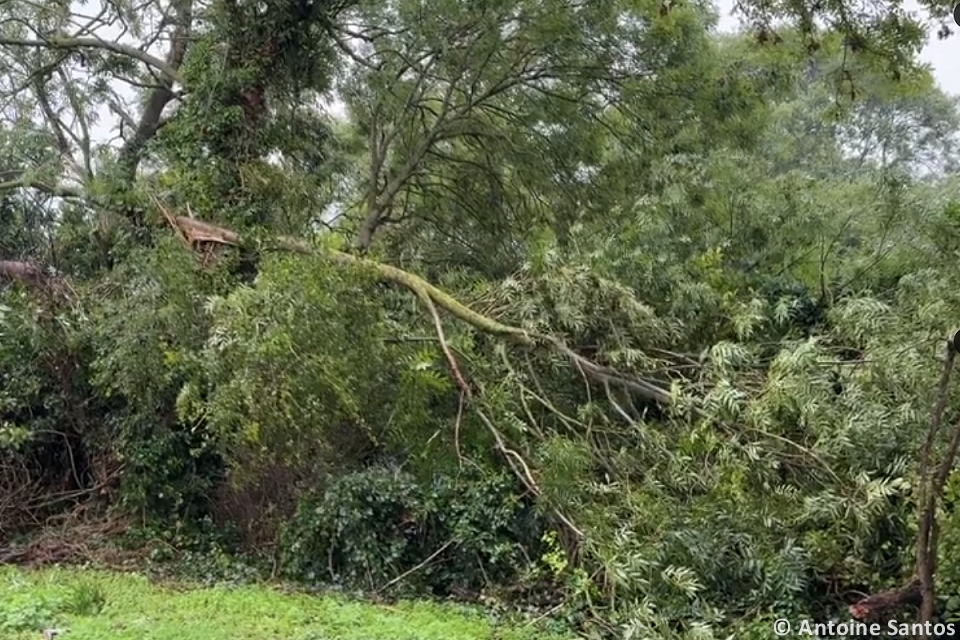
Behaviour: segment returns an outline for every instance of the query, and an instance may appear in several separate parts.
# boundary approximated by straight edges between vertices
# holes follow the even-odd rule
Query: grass
[[[535,631],[533,627],[494,625],[482,612],[458,606],[426,602],[406,602],[389,606],[357,602],[331,595],[286,594],[267,586],[192,588],[153,584],[140,575],[62,568],[27,571],[0,566],[0,636],[6,640],[38,640],[43,629],[53,627],[63,630],[58,640],[492,640],[563,640],[558,636]]]

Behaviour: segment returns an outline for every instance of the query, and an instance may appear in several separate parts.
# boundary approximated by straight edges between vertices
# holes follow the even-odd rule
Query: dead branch
[[[391,580],[378,589],[379,592],[385,591],[410,575],[430,564],[433,560],[453,544],[455,540],[449,540],[440,547],[424,560],[415,566],[399,575],[395,578]]]

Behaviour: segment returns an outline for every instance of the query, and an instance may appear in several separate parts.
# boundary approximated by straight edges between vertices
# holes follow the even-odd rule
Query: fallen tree
[[[557,337],[509,325],[475,311],[449,294],[417,275],[391,265],[342,251],[323,249],[322,255],[335,264],[365,269],[381,281],[402,287],[417,296],[431,317],[438,341],[452,377],[461,393],[461,408],[468,404],[492,435],[497,448],[515,474],[532,494],[540,495],[541,491],[524,455],[510,447],[505,436],[487,414],[483,402],[476,398],[444,336],[439,314],[441,310],[482,332],[505,340],[520,347],[548,350],[560,355],[585,379],[603,388],[622,416],[630,419],[610,395],[611,387],[619,388],[628,394],[662,408],[671,407],[672,399],[669,390],[655,382],[631,376],[582,356]],[[206,255],[226,247],[249,249],[249,243],[236,232],[231,229],[183,215],[173,215],[158,199],[153,199],[159,211],[186,246],[195,252]],[[46,274],[42,266],[32,263],[13,261],[0,261],[0,277],[27,285],[49,294],[69,286],[62,277],[54,278]],[[287,237],[275,237],[268,248],[303,255],[317,255],[321,250],[304,241]],[[554,513],[578,538],[584,534],[565,514],[554,509]]]
[[[608,394],[611,386],[618,386],[644,400],[662,407],[671,406],[671,395],[667,390],[649,381],[629,377],[620,372],[592,361],[578,354],[558,338],[505,324],[474,311],[450,295],[419,276],[393,266],[340,251],[327,249],[324,254],[334,262],[342,265],[367,269],[383,281],[404,287],[418,297],[432,318],[435,332],[452,376],[461,392],[461,403],[472,403],[477,416],[494,437],[498,449],[514,473],[532,494],[537,495],[541,493],[533,474],[522,455],[508,446],[505,437],[488,416],[481,405],[473,402],[473,393],[446,341],[437,309],[441,309],[483,332],[503,338],[522,346],[531,347],[544,346],[564,356],[580,374],[589,380],[604,387]],[[174,216],[157,200],[162,213],[175,229],[182,240],[194,250],[213,245],[242,247],[244,242],[238,233],[230,229],[185,216]],[[303,255],[314,255],[317,249],[302,241],[285,237],[277,237],[276,248]],[[584,534],[568,517],[555,508],[552,512],[579,538]]]
[[[936,569],[938,531],[936,514],[937,502],[960,450],[960,424],[953,429],[945,455],[938,465],[932,462],[933,448],[939,434],[946,403],[947,389],[956,358],[952,345],[948,344],[929,429],[921,454],[919,509],[919,532],[914,576],[903,587],[868,596],[850,607],[850,614],[857,619],[874,619],[906,606],[921,606],[919,622],[932,622],[935,609],[934,577]],[[568,358],[577,371],[592,381],[605,386],[618,385],[641,398],[665,407],[671,405],[671,397],[668,391],[648,381],[630,378],[615,370],[600,365],[577,354],[559,339],[504,324],[473,311],[448,294],[416,275],[395,267],[340,251],[328,250],[326,255],[336,263],[367,268],[382,280],[405,287],[417,296],[432,315],[440,343],[453,375],[464,394],[469,398],[470,390],[443,335],[436,309],[441,309],[482,331],[508,339],[525,346],[545,345]],[[184,216],[171,216],[164,210],[165,215],[185,241],[195,248],[205,243],[243,246],[242,238],[234,231]],[[480,410],[480,417],[494,433],[499,447],[517,474],[533,492],[538,493],[531,474],[520,456],[506,447],[501,435]],[[277,238],[277,246],[281,249],[302,254],[313,254],[316,249],[305,243],[291,238]],[[559,517],[578,533],[575,526],[558,513]]]
[[[326,250],[326,255],[335,263],[366,268],[382,280],[405,288],[415,294],[429,309],[437,307],[483,332],[504,338],[524,346],[544,345],[564,355],[580,373],[595,383],[605,386],[619,386],[642,399],[665,408],[671,404],[671,396],[668,390],[650,381],[629,377],[614,369],[596,363],[578,354],[558,338],[507,325],[474,311],[448,294],[417,275],[390,265],[341,251]],[[235,231],[185,216],[172,216],[161,206],[164,216],[175,228],[181,238],[194,249],[211,244],[242,246],[244,241]],[[275,244],[282,250],[307,255],[313,254],[316,250],[308,244],[297,239],[278,237]],[[464,386],[452,359],[450,363],[459,385]],[[448,360],[452,358],[448,352]]]

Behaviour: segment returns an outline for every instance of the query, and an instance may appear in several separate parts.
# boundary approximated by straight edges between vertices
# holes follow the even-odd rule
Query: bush
[[[412,573],[401,582],[408,588],[433,591],[437,595],[449,594],[454,587],[477,592],[489,582],[504,584],[516,579],[538,554],[543,527],[511,477],[500,474],[484,475],[474,470],[456,475],[436,475],[430,484],[421,483],[405,471],[376,467],[334,479],[327,487],[302,498],[296,515],[282,533],[281,565],[286,577],[314,583],[331,582],[353,588],[380,588],[407,571]]]

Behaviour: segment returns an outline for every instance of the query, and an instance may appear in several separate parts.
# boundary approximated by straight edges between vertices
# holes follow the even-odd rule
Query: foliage
[[[447,594],[454,590],[479,591],[483,588],[516,580],[532,557],[537,557],[537,542],[542,525],[533,514],[530,504],[518,498],[515,479],[503,474],[481,477],[469,472],[458,477],[437,475],[428,483],[417,483],[415,478],[400,469],[372,468],[336,479],[321,492],[307,493],[283,537],[283,570],[289,577],[315,583],[331,583],[376,590],[409,573],[400,586],[419,592]]]
[[[116,277],[127,289],[127,295],[99,308],[94,322],[97,357],[93,362],[94,382],[103,397],[116,405],[107,418],[107,433],[119,460],[126,468],[123,499],[131,509],[146,509],[153,513],[180,514],[197,507],[196,500],[210,490],[210,480],[219,470],[218,454],[211,447],[209,437],[176,420],[173,403],[183,385],[196,378],[202,365],[198,352],[207,334],[203,292],[214,289],[216,275],[192,274],[191,255],[170,250],[159,254],[151,253],[124,265]]]
[[[370,295],[370,280],[365,274],[334,270],[321,262],[281,260],[265,262],[254,286],[235,289],[227,296],[209,301],[212,323],[203,356],[209,370],[206,381],[211,390],[198,386],[184,387],[178,402],[191,420],[202,420],[223,439],[228,450],[246,447],[258,452],[273,452],[284,464],[317,463],[330,456],[343,463],[352,441],[362,449],[364,439],[377,444],[379,437],[376,412],[367,413],[367,400],[377,396],[388,380],[381,363],[386,356],[375,298]],[[344,440],[336,440],[336,429],[344,433]],[[192,404],[199,413],[190,414]]]

